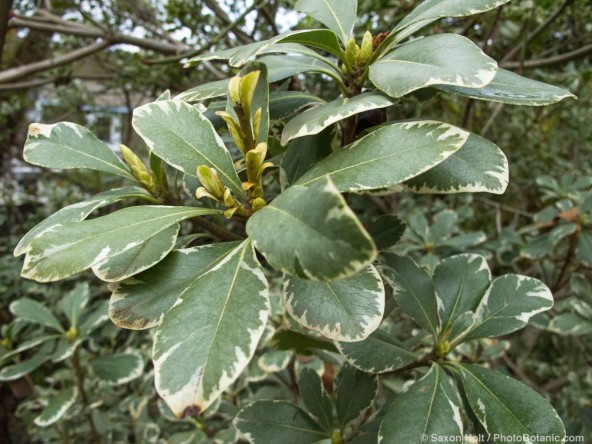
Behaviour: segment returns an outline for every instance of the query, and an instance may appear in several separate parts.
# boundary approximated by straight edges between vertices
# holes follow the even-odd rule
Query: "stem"
[[[230,241],[241,241],[245,239],[244,237],[234,233],[230,231],[223,227],[211,222],[203,217],[198,217],[193,219],[194,223],[219,238],[223,240]]]
[[[573,258],[574,258],[579,236],[580,231],[579,227],[570,237],[570,245],[567,254],[566,254],[562,268],[556,281],[552,288],[552,292],[554,293],[563,287],[570,279],[564,279],[566,275]]]
[[[90,427],[94,443],[101,444],[102,440],[101,437],[97,431],[92,415],[89,409],[89,399],[86,391],[84,387],[85,375],[80,363],[79,349],[78,347],[72,357],[71,362],[75,370],[76,377],[77,381],[77,385],[83,401],[85,413]]]

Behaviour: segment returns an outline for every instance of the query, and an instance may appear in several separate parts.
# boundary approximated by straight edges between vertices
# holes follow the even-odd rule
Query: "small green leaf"
[[[55,350],[51,357],[52,363],[58,363],[63,361],[69,358],[73,355],[77,348],[82,342],[81,338],[72,340],[64,338],[61,338],[58,342]]]
[[[279,91],[270,93],[270,118],[273,120],[280,120],[291,116],[297,113],[306,107],[327,103],[320,98],[307,92],[297,91]]]
[[[304,411],[290,403],[282,401],[255,401],[240,411],[232,423],[244,437],[252,444],[266,444],[273,443],[280,436],[282,444],[313,444],[323,439],[331,436],[315,421]]]
[[[393,288],[395,298],[402,310],[410,316],[422,327],[432,333],[434,337],[437,335],[438,328],[437,301],[433,282],[431,276],[423,269],[418,266],[412,259],[392,253],[385,253],[383,256],[381,272],[387,281]]]
[[[439,89],[445,91],[480,100],[484,100],[509,104],[513,105],[544,106],[556,103],[566,98],[577,98],[567,90],[541,82],[529,79],[507,70],[499,69],[494,78],[487,86],[480,88],[466,88],[458,86],[435,86]]]
[[[466,364],[453,366],[455,377],[459,380],[465,394],[467,406],[487,434],[506,437],[517,436],[538,436],[541,442],[563,442],[565,435],[565,429],[562,422],[546,399],[525,385],[500,373],[479,366]],[[503,440],[493,439],[493,444],[501,444]]]
[[[276,350],[267,350],[257,361],[258,365],[260,369],[267,373],[276,373],[280,371],[285,369],[289,364],[290,360],[292,356],[292,353],[288,351]]]
[[[335,380],[335,401],[337,420],[342,432],[349,423],[359,420],[372,406],[377,395],[379,386],[377,376],[362,372],[353,367],[345,364],[341,368]]]
[[[49,342],[45,342],[43,346],[36,352],[34,356],[29,359],[23,361],[3,368],[0,371],[0,382],[3,382],[16,380],[32,372],[48,361],[55,346],[54,340]]]
[[[363,340],[377,329],[384,315],[385,297],[385,290],[380,276],[374,267],[370,266],[351,277],[330,282],[320,282],[307,280],[286,276],[284,281],[283,302],[286,309],[293,318],[305,327],[319,332],[324,336],[334,340],[350,342]]]
[[[5,361],[12,357],[16,356],[23,352],[31,349],[39,345],[52,340],[61,338],[62,334],[47,334],[34,337],[21,343],[18,347],[0,356],[0,364]]]
[[[40,415],[34,419],[34,423],[39,427],[47,427],[54,424],[62,418],[68,410],[75,402],[78,395],[78,391],[76,387],[70,387],[59,392],[56,396],[51,398],[49,402]]]
[[[414,353],[403,347],[399,342],[394,339],[393,335],[381,329],[378,329],[363,341],[355,342],[340,342],[336,343],[339,351],[351,365],[365,372],[378,374],[388,372],[402,368],[416,361],[419,357]]]
[[[308,355],[312,353],[315,349],[333,352],[338,352],[334,345],[330,342],[322,340],[297,332],[290,330],[277,330],[270,341],[273,347],[279,350],[290,350],[299,354]]]
[[[92,306],[92,311],[83,318],[80,324],[79,333],[79,338],[84,338],[101,326],[107,321],[109,320],[108,311],[108,301],[102,299]]]
[[[155,382],[157,390],[177,416],[194,415],[204,410],[213,403],[224,390],[233,383],[250,361],[265,327],[269,311],[268,285],[250,240],[245,241],[232,250],[213,267],[197,279],[180,297],[172,308],[167,312],[157,330],[154,342],[153,357],[155,369]]]
[[[305,368],[300,372],[299,379],[299,393],[302,401],[310,413],[323,427],[330,434],[333,430],[333,404],[328,394],[318,373],[314,370],[310,368]]]
[[[78,283],[57,305],[67,318],[71,326],[77,327],[81,312],[87,306],[90,296],[89,285],[86,282],[82,283]]]
[[[547,328],[551,331],[563,335],[569,335],[574,336],[587,335],[592,333],[592,322],[575,313],[563,313],[553,317]]]
[[[308,188],[294,185],[276,198],[271,204],[254,214],[247,223],[247,232],[252,239],[256,247],[266,258],[271,266],[286,273],[304,278],[327,281],[350,277],[368,266],[376,257],[376,250],[372,241],[353,212],[348,206],[330,179],[325,178]]]
[[[374,240],[378,249],[381,250],[386,250],[392,247],[400,240],[404,233],[407,225],[399,218],[393,215],[384,215],[372,222],[368,227],[368,231]]]
[[[419,89],[434,85],[452,85],[473,88],[480,88],[489,84],[493,79],[497,70],[497,63],[492,59],[483,53],[481,49],[468,39],[459,35],[449,34],[438,34],[414,40],[398,47],[370,67],[369,78],[377,88],[394,98],[401,97]]]
[[[95,376],[107,384],[116,386],[126,384],[142,375],[145,364],[140,353],[135,351],[125,353],[101,356],[92,361],[90,365]]]
[[[22,276],[42,282],[49,282],[63,279],[98,264],[107,259],[127,251],[159,233],[166,228],[188,218],[219,213],[219,211],[205,208],[156,206],[143,206],[127,208],[96,219],[79,222],[70,222],[54,226],[32,240],[23,267]]]
[[[592,267],[592,229],[583,229],[580,234],[578,239],[578,243],[576,251],[576,255],[581,262],[590,267]]]
[[[127,166],[114,153],[108,145],[100,140],[86,128],[76,124],[67,122],[63,122],[52,125],[34,123],[29,126],[29,130],[23,154],[24,159],[30,163],[49,168],[63,169],[84,168],[100,171],[121,176],[131,180],[136,181]]]
[[[298,0],[295,5],[295,9],[308,15],[322,23],[334,32],[345,46],[353,34],[354,27],[357,17],[357,0]]]
[[[175,168],[194,177],[198,166],[205,165],[216,170],[220,176],[221,180],[239,196],[244,196],[241,182],[237,175],[233,165],[232,159],[222,140],[215,131],[212,125],[198,109],[180,100],[150,102],[134,110],[132,123],[135,130],[144,140],[151,151]]]
[[[319,162],[298,180],[294,184],[306,186],[330,176],[338,190],[345,192],[387,189],[412,178],[440,164],[463,146],[469,137],[469,133],[457,127],[434,121],[418,121],[392,124],[380,128],[351,144],[338,150]]]
[[[22,298],[10,304],[10,311],[15,317],[27,322],[43,325],[51,328],[59,332],[63,332],[64,330],[60,322],[49,309],[33,299],[27,298]]]
[[[458,395],[443,369],[438,364],[433,364],[430,370],[423,378],[416,382],[404,393],[395,398],[381,424],[379,434],[379,442],[390,443],[404,443],[408,444],[437,443],[442,439],[448,438],[450,442],[462,442],[463,436],[463,428]]]

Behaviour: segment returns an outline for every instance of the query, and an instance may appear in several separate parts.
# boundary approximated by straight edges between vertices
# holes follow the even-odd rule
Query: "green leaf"
[[[51,398],[48,403],[39,416],[34,419],[34,423],[39,427],[47,427],[54,424],[62,418],[68,410],[75,402],[78,395],[78,391],[76,387],[71,387],[61,391],[55,396]]]
[[[79,337],[84,338],[91,334],[95,330],[109,320],[108,311],[108,301],[102,300],[93,305],[93,310],[89,314],[85,316],[80,325],[79,332]]]
[[[247,223],[247,233],[252,239],[256,247],[273,267],[286,273],[309,279],[326,281],[349,277],[367,267],[376,258],[376,250],[372,241],[353,212],[348,206],[330,179],[325,178],[311,187],[293,186],[277,197],[271,204],[254,214]]]
[[[45,335],[41,335],[30,339],[23,342],[16,348],[0,356],[0,364],[5,361],[12,357],[16,356],[23,352],[31,349],[39,345],[51,340],[58,339],[61,337],[61,334],[47,334]]]
[[[138,187],[126,187],[111,190],[98,194],[84,201],[64,207],[41,222],[34,227],[22,238],[15,249],[14,254],[16,256],[22,255],[28,251],[31,241],[44,231],[55,225],[62,224],[66,222],[78,222],[87,218],[91,213],[97,209],[117,202],[123,199],[130,198],[137,198],[157,202],[150,193],[143,189]]]
[[[267,373],[275,373],[285,369],[289,364],[290,360],[292,356],[292,353],[288,351],[274,350],[268,350],[256,361],[260,369]]]
[[[58,363],[63,361],[69,358],[73,355],[77,348],[83,341],[80,339],[70,340],[65,338],[61,338],[57,343],[56,348],[51,357],[52,363]]]
[[[477,365],[454,365],[455,374],[463,388],[466,398],[467,406],[487,434],[505,437],[518,436],[538,436],[541,442],[563,442],[565,435],[564,425],[546,399],[525,385],[500,373],[478,366]],[[500,444],[504,441],[497,439],[492,440],[492,444]]]
[[[416,382],[404,393],[395,398],[381,424],[379,434],[379,442],[392,443],[420,444],[425,443],[439,443],[441,439],[448,438],[450,442],[463,442],[463,428],[458,395],[443,369],[438,364],[433,364],[429,372],[421,379]]]
[[[281,91],[279,92],[272,92],[270,95],[270,116],[272,120],[279,120],[294,115],[304,108],[313,105],[327,103],[320,98],[307,92],[295,91]]]
[[[351,98],[347,98],[341,97],[333,101],[308,110],[300,114],[288,122],[283,130],[281,141],[282,145],[286,145],[290,140],[309,135],[317,134],[329,126],[344,119],[363,112],[386,107],[393,105],[396,101],[378,92],[367,92]]]
[[[332,77],[338,76],[341,74],[330,65],[315,57],[298,55],[268,55],[257,59],[257,62],[260,62],[268,66],[270,78],[269,82],[271,83],[286,79],[295,75],[309,72],[323,74]]]
[[[191,291],[197,280],[217,264],[240,244],[236,242],[222,243],[175,251],[171,253],[162,261],[149,270],[130,279],[119,283],[112,288],[109,310],[111,320],[117,325],[123,328],[138,330],[150,328],[159,325],[164,315],[184,292]]]
[[[302,401],[310,413],[327,432],[331,433],[333,430],[333,404],[330,397],[326,391],[320,376],[316,371],[310,368],[303,368],[300,373],[299,378],[299,394]]]
[[[407,225],[399,218],[393,215],[385,215],[380,217],[371,223],[368,228],[368,232],[373,238],[376,245],[379,250],[386,250],[393,246],[400,240],[404,233]]]
[[[340,59],[344,59],[344,52],[340,44],[336,34],[332,31],[324,29],[319,29],[315,30],[308,30],[310,32],[293,34],[281,39],[282,44],[291,43],[300,44],[309,47],[320,49],[328,52]]]
[[[308,355],[315,349],[324,350],[332,352],[337,352],[335,346],[330,342],[322,340],[297,332],[290,330],[277,330],[270,341],[273,347],[279,350],[290,350],[299,354]]]
[[[539,234],[528,240],[526,244],[521,251],[522,256],[532,260],[539,259],[554,252],[554,249],[566,238],[575,233],[579,229],[577,224],[568,223],[557,226],[547,233],[543,234]]]
[[[412,191],[421,193],[440,194],[475,192],[486,192],[496,194],[504,194],[509,182],[509,171],[507,158],[501,150],[493,143],[472,133],[463,147],[437,166],[403,184]]]
[[[209,407],[221,393],[234,382],[250,361],[266,325],[269,310],[268,285],[250,240],[245,241],[232,250],[212,268],[204,274],[182,294],[173,307],[164,317],[156,333],[153,352],[155,371],[155,382],[157,390],[177,416],[194,415]]]
[[[92,361],[90,365],[95,376],[102,381],[114,386],[126,384],[142,375],[145,364],[140,353],[135,351],[118,354],[101,356]]]
[[[404,348],[392,335],[381,329],[378,329],[363,341],[355,342],[340,342],[336,343],[339,351],[350,364],[365,372],[378,374],[388,372],[402,368],[416,361],[419,356]]]
[[[167,442],[169,444],[204,444],[208,442],[208,438],[204,431],[198,429],[187,432],[179,432],[174,434],[170,436]]]
[[[216,169],[221,179],[237,196],[244,196],[244,192],[240,181],[234,168],[231,156],[210,122],[197,108],[180,100],[150,102],[134,110],[132,123],[134,128],[154,153],[172,166],[186,174],[196,176],[197,166],[204,165]]]
[[[70,122],[64,122],[51,125],[36,123],[30,125],[24,149],[23,156],[26,162],[49,168],[62,169],[83,168],[95,170],[117,175],[135,181],[127,166],[117,157],[109,146],[97,138],[94,134],[84,127]]]
[[[592,334],[592,322],[575,313],[564,313],[554,316],[551,320],[548,327],[549,330],[558,334],[576,336]]]
[[[89,286],[87,282],[82,283],[78,283],[57,305],[67,318],[71,326],[77,327],[81,312],[87,306],[90,296]]]
[[[96,276],[102,280],[108,282],[119,282],[150,268],[162,260],[175,246],[180,225],[176,223],[167,227],[152,237],[128,250],[104,260],[93,266],[92,269]]]
[[[349,41],[353,34],[354,27],[357,17],[357,0],[298,0],[293,8],[306,14],[325,25],[335,33],[344,45]]]
[[[442,332],[446,333],[456,318],[466,312],[474,312],[491,283],[491,273],[487,263],[482,256],[467,254],[462,254],[445,259],[438,264],[434,271],[434,283],[438,299],[438,311]]]
[[[393,33],[400,32],[405,29],[403,34],[398,34],[398,39],[402,39],[405,36],[407,36],[440,18],[447,17],[463,17],[481,13],[494,9],[506,3],[511,0],[464,0],[460,2],[456,0],[426,0],[417,7],[400,22],[395,28]]]
[[[70,222],[54,226],[32,240],[23,267],[22,276],[42,282],[48,282],[60,280],[82,271],[118,254],[125,252],[159,233],[165,228],[186,219],[199,216],[218,213],[219,211],[205,208],[157,206],[143,206],[127,208],[105,216],[82,222]]]
[[[497,102],[514,105],[543,106],[556,103],[566,98],[576,98],[576,96],[564,89],[541,82],[529,79],[507,70],[499,69],[494,78],[487,86],[478,89],[455,86],[436,86],[437,88],[447,92],[453,93],[476,99]]]
[[[452,34],[439,34],[414,40],[398,47],[370,67],[369,78],[377,88],[394,98],[401,97],[419,89],[434,85],[452,85],[473,88],[480,88],[485,86],[493,80],[497,69],[497,63],[489,57],[477,46],[467,38]]]
[[[286,276],[284,281],[283,302],[286,309],[293,318],[306,328],[320,332],[324,336],[333,340],[349,342],[359,341],[365,338],[378,328],[383,317],[385,304],[385,290],[380,276],[374,267],[370,266],[351,277],[330,282],[321,282],[307,280]]]
[[[176,100],[188,102],[193,102],[226,96],[230,79],[225,79],[211,82],[197,86],[177,95],[174,99]]]
[[[325,430],[304,411],[290,403],[283,401],[255,401],[240,411],[232,423],[244,437],[252,444],[268,444],[274,442],[280,436],[283,444],[312,444],[331,436]]]
[[[411,258],[402,256],[392,253],[385,253],[381,262],[382,266],[381,270],[384,277],[392,287],[394,292],[395,298],[402,310],[410,316],[422,327],[432,333],[433,337],[437,336],[438,326],[437,301],[434,286],[431,276],[423,269],[418,266]]]
[[[578,243],[576,251],[576,255],[581,262],[590,267],[592,267],[592,230],[588,229],[585,229],[580,232],[578,239]]]
[[[539,280],[519,275],[509,274],[496,278],[483,297],[476,311],[477,325],[467,336],[465,340],[478,338],[499,336],[511,333],[526,326],[532,316],[550,309],[553,305],[553,297],[548,287]]]
[[[379,385],[377,376],[362,372],[353,367],[345,364],[341,368],[335,380],[335,401],[337,420],[342,431],[351,422],[359,420],[373,404],[378,392]]]
[[[43,325],[51,328],[59,332],[63,332],[64,330],[60,322],[49,309],[33,299],[27,298],[22,298],[16,301],[15,301],[10,304],[10,311],[15,317],[27,322]]]
[[[254,92],[250,109],[251,114],[250,121],[254,122],[257,111],[261,109],[259,138],[255,142],[256,144],[268,141],[269,134],[270,119],[269,116],[269,89],[268,70],[266,65],[258,61],[250,64],[239,72],[239,76],[242,77],[252,72],[259,71],[258,81],[254,87]],[[236,115],[232,102],[229,98],[227,108],[227,112]]]
[[[55,341],[45,342],[45,343],[35,354],[33,357],[13,365],[7,366],[0,370],[0,382],[4,382],[16,380],[34,371],[50,359],[55,343]]]
[[[470,134],[459,128],[443,123],[431,121],[420,121],[391,124],[376,130],[355,142],[338,150],[318,163],[298,180],[295,184],[307,186],[329,175],[339,191],[346,192],[383,189],[390,188],[414,177],[441,163],[464,145]]]
[[[300,138],[289,144],[287,149],[282,157],[280,164],[280,179],[283,189],[288,188],[317,162],[331,154],[333,142],[336,132],[334,127],[330,127],[315,135]]]

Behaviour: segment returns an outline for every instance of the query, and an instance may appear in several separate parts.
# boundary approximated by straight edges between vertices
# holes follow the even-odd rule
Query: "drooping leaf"
[[[402,310],[410,316],[422,327],[436,336],[438,329],[437,301],[433,282],[431,276],[423,269],[418,266],[411,258],[398,255],[394,253],[385,253],[383,255],[381,271],[386,280],[393,288],[395,298]]]
[[[305,368],[300,372],[298,385],[300,396],[309,413],[319,422],[327,432],[331,433],[333,430],[333,404],[328,394],[318,373],[314,370],[310,368]]]
[[[385,294],[384,286],[379,274],[374,267],[370,266],[360,272],[348,278],[327,282],[320,282],[285,276],[284,281],[283,303],[286,309],[293,318],[305,327],[319,332],[324,336],[334,340],[348,342],[359,341],[365,338],[378,328],[384,314]]]
[[[332,124],[352,116],[367,111],[387,107],[393,105],[396,101],[378,92],[368,92],[349,98],[339,98],[326,104],[315,107],[300,114],[288,122],[284,128],[281,140],[282,145],[287,144],[290,140],[309,135],[317,134]]]
[[[436,88],[449,92],[476,99],[504,103],[514,105],[541,106],[549,105],[560,101],[566,98],[574,98],[576,97],[567,90],[527,78],[507,70],[499,69],[494,78],[487,86],[480,88],[468,88],[457,86],[436,86]]]
[[[101,356],[92,361],[90,365],[94,375],[102,381],[110,385],[123,385],[141,376],[145,365],[142,357],[139,352],[134,351],[118,354]]]
[[[322,426],[312,419],[306,412],[290,403],[282,401],[256,401],[241,410],[232,423],[244,437],[252,444],[268,444],[280,437],[283,444],[313,444],[325,438],[329,438],[332,435],[323,430]]]
[[[121,161],[108,145],[100,140],[90,131],[86,128],[70,122],[63,122],[51,125],[35,123],[30,125],[24,149],[23,156],[26,161],[33,164],[49,168],[63,169],[82,168],[96,170],[121,176],[135,181],[127,165]]]
[[[113,287],[109,310],[111,320],[117,325],[124,328],[137,330],[151,328],[158,325],[165,314],[185,291],[189,291],[201,276],[212,268],[239,245],[235,242],[228,242],[175,251],[168,255],[165,259],[149,270],[131,279],[119,283]]]
[[[361,418],[364,414],[373,404],[378,392],[379,385],[377,376],[362,372],[349,365],[344,365],[341,368],[335,380],[335,404],[338,424],[343,431],[346,425]]]
[[[334,32],[345,46],[352,36],[354,27],[357,17],[357,0],[298,0],[295,5],[295,9],[308,15],[322,23]]]
[[[565,435],[565,429],[562,422],[546,399],[527,386],[515,380],[500,373],[475,365],[454,365],[455,374],[463,388],[467,403],[473,415],[487,434],[505,437],[516,436],[536,436],[549,442],[563,442]],[[493,439],[495,444],[501,443],[500,439]]]
[[[247,232],[257,248],[273,267],[288,274],[310,279],[328,281],[352,276],[369,265],[376,257],[376,250],[371,239],[330,179],[326,178],[309,187],[292,186],[274,200],[271,204],[254,214],[247,223]]]
[[[94,210],[117,202],[123,199],[130,198],[137,198],[157,202],[148,191],[138,187],[125,187],[111,190],[98,194],[89,199],[63,208],[50,216],[38,224],[27,233],[20,241],[15,249],[14,253],[15,257],[26,253],[32,240],[44,231],[53,226],[67,222],[77,222],[86,219]]]
[[[68,410],[75,402],[78,395],[78,391],[76,387],[71,387],[61,391],[54,397],[50,398],[49,402],[38,417],[34,418],[34,423],[39,427],[47,427],[54,424],[61,419]]]
[[[419,89],[434,85],[452,85],[473,88],[480,88],[489,84],[496,74],[497,64],[494,60],[484,54],[482,50],[467,38],[453,34],[438,34],[414,40],[398,47],[370,67],[369,78],[375,86],[393,98],[401,97]]]
[[[128,250],[104,260],[101,262],[93,265],[92,269],[96,276],[102,280],[108,282],[119,282],[150,268],[162,260],[175,246],[180,225],[176,223],[167,227],[152,237]]]
[[[421,193],[440,194],[475,192],[484,192],[496,194],[504,194],[509,182],[509,172],[507,159],[503,152],[493,143],[472,133],[466,143],[457,151],[437,166],[403,184],[412,191]]]
[[[180,100],[150,102],[134,110],[132,123],[135,130],[143,139],[151,151],[175,168],[194,177],[198,166],[205,165],[216,170],[224,183],[238,196],[244,196],[241,182],[237,175],[229,152],[209,121],[198,109]]]
[[[326,103],[325,101],[318,97],[307,92],[297,91],[280,91],[270,93],[270,116],[272,120],[279,120],[294,115],[304,108],[312,105],[316,105]]]
[[[531,317],[550,309],[554,303],[552,294],[548,287],[539,280],[519,275],[509,274],[496,278],[483,297],[476,311],[477,325],[468,335],[466,339],[470,339],[499,336],[511,333],[526,326]]]
[[[418,356],[405,348],[394,339],[393,335],[388,333],[382,329],[378,329],[363,341],[355,342],[340,342],[336,343],[339,351],[351,365],[365,372],[378,374],[392,371],[406,366],[417,360]]]
[[[90,296],[89,285],[85,282],[83,283],[78,283],[58,304],[58,306],[67,318],[71,326],[77,327],[81,312],[85,308],[88,303]]]
[[[421,379],[416,382],[404,393],[395,398],[381,424],[379,434],[379,442],[416,444],[441,442],[438,439],[447,438],[452,442],[462,442],[463,436],[463,426],[460,411],[460,401],[456,392],[444,371],[439,365],[433,364],[429,372]]]
[[[368,231],[374,240],[378,249],[381,250],[385,250],[395,245],[402,237],[406,228],[406,224],[399,218],[393,215],[384,215],[372,222],[368,227]]]
[[[0,382],[3,382],[16,380],[32,372],[49,360],[55,345],[55,341],[48,341],[38,350],[37,350],[33,356],[16,364],[3,367],[0,371]]]
[[[118,254],[125,252],[157,234],[167,227],[189,218],[220,213],[216,210],[192,207],[143,206],[123,209],[105,216],[81,222],[70,222],[54,226],[32,240],[23,268],[22,276],[42,282],[48,282],[60,280],[82,271]]]
[[[440,164],[464,145],[470,134],[459,128],[438,122],[430,121],[421,121],[391,124],[376,130],[355,142],[338,150],[318,163],[299,179],[295,184],[307,186],[329,175],[338,190],[345,192],[386,189],[410,179]]]
[[[64,330],[60,322],[49,309],[35,300],[25,297],[11,303],[9,308],[11,313],[17,318],[27,322],[38,324],[49,327],[59,332],[63,332]]]
[[[177,416],[194,415],[206,409],[237,378],[247,365],[254,353],[267,321],[269,307],[267,282],[250,241],[245,241],[232,250],[212,268],[204,274],[184,292],[163,319],[157,330],[154,343],[153,358],[155,369],[155,382],[157,390]]]

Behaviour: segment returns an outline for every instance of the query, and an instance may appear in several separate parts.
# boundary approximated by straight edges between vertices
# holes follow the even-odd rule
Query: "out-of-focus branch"
[[[10,12],[12,7],[13,0],[9,0],[0,2],[0,67],[2,62],[4,45],[8,28],[8,21],[10,16]]]
[[[0,72],[0,83],[7,82],[22,78],[32,74],[54,68],[89,56],[105,49],[112,45],[112,42],[108,41],[99,41],[95,43],[59,56],[54,57],[41,61],[5,70]]]
[[[51,77],[49,78],[45,78],[19,82],[11,83],[0,83],[0,91],[22,90],[35,88],[38,87],[53,83],[59,83],[64,77]],[[69,76],[67,80],[81,79],[79,80],[98,80],[102,81],[107,80],[114,80],[115,77],[108,75],[104,76],[97,75],[93,76]]]
[[[522,68],[527,69],[533,69],[559,65],[571,61],[583,58],[591,54],[592,54],[592,44],[590,44],[570,52],[555,56],[546,58],[529,60],[525,61],[521,64],[521,62],[507,62],[499,64],[503,68],[513,70]]]
[[[232,21],[226,13],[220,6],[216,0],[203,0],[203,2],[209,9],[213,11],[215,15],[228,25],[232,24]],[[254,40],[241,30],[237,28],[233,28],[231,32],[244,44],[252,43]]]

